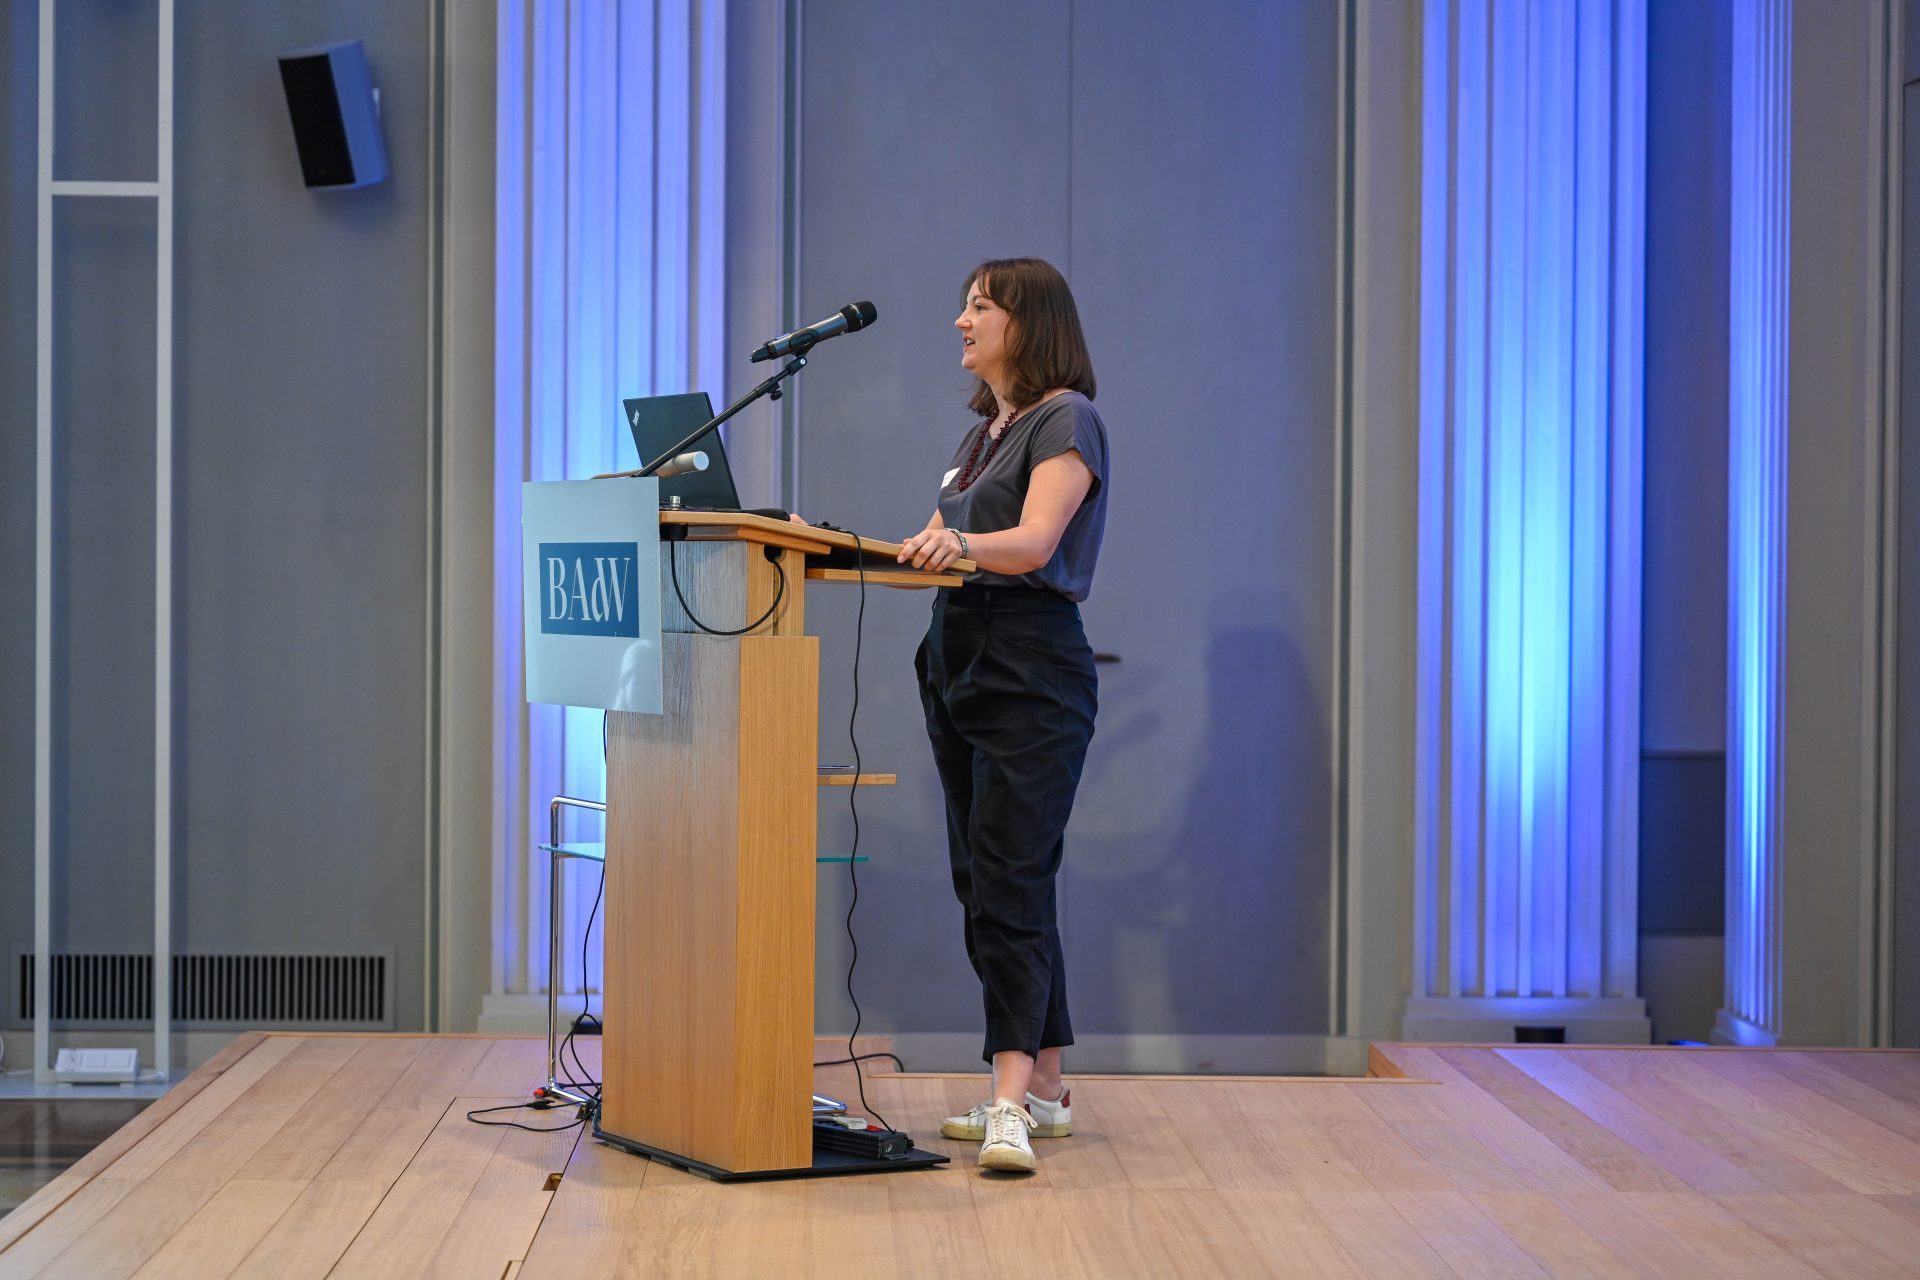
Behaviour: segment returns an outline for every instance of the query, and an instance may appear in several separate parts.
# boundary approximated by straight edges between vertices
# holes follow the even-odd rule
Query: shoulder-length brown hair
[[[985,261],[968,274],[961,296],[964,307],[968,293],[976,287],[1010,316],[1007,338],[1008,390],[1017,408],[1027,407],[1052,388],[1067,387],[1093,399],[1096,393],[1095,375],[1072,294],[1064,277],[1048,262],[1033,257]],[[984,418],[996,417],[1001,409],[991,387],[977,379],[968,407]]]

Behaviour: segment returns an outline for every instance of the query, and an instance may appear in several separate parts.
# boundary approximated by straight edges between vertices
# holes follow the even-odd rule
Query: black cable
[[[471,1110],[465,1113],[465,1118],[470,1122],[489,1127],[510,1127],[536,1133],[564,1132],[582,1125],[587,1121],[584,1112],[571,1122],[558,1126],[532,1126],[513,1121],[481,1120],[478,1116],[504,1111],[550,1109],[542,1102],[526,1102]]]
[[[666,544],[669,550],[670,579],[678,602],[688,618],[700,631],[717,636],[741,636],[753,631],[771,619],[780,608],[786,587],[786,574],[779,558],[769,557],[777,573],[775,596],[767,611],[757,620],[739,629],[723,630],[710,627],[695,617],[683,594],[677,576],[677,566],[676,541],[670,539]]]
[[[892,1059],[898,1070],[904,1073],[907,1069],[902,1059],[896,1054],[884,1050],[870,1053],[832,1060],[814,1062],[812,1066],[816,1068],[844,1065],[880,1058]]]
[[[859,897],[857,872],[860,826],[857,808],[857,794],[862,764],[856,729],[860,690],[859,679],[867,585],[864,570],[864,551],[859,535],[850,533],[855,542],[859,587],[852,679],[852,693],[848,733],[854,760],[854,772],[848,795],[853,831],[848,865],[851,893],[845,924],[850,946],[850,958],[847,972],[846,989],[855,1014],[854,1026],[848,1037],[848,1055],[854,1066],[862,1109],[878,1120],[882,1128],[891,1130],[893,1126],[868,1101],[864,1091],[864,1074],[859,1064],[864,1056],[857,1053],[855,1042],[861,1027],[863,1015],[854,987],[854,976],[859,954],[852,922]]]

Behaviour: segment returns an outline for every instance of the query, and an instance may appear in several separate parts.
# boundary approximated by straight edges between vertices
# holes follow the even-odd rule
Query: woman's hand
[[[911,563],[914,568],[935,572],[943,571],[956,560],[961,558],[961,543],[958,534],[944,527],[931,526],[905,540],[896,558],[899,563]]]

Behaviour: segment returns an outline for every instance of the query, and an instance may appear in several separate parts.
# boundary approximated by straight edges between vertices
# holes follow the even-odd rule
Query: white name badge
[[[959,470],[958,466],[946,472],[942,481],[941,488],[943,489],[952,484]]]

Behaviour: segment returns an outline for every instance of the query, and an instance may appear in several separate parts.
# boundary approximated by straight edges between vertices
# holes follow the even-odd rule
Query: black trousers
[[[929,736],[944,792],[953,887],[964,910],[966,951],[983,988],[986,1028],[983,1058],[1010,1049],[1030,1054],[1073,1043],[1057,919],[1055,881],[1063,856],[1063,838],[1094,726],[1098,680],[1075,603],[1035,589],[966,587],[941,591],[916,662]]]

